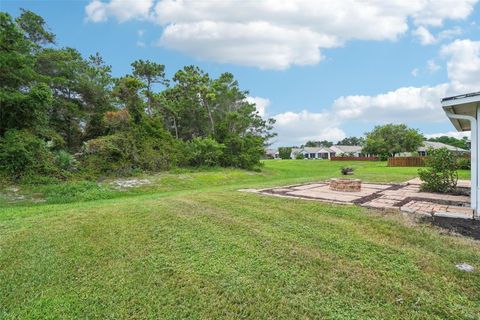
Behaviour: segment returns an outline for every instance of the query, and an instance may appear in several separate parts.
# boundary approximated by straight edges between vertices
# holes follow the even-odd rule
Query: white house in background
[[[305,147],[300,151],[305,159],[329,159],[335,155],[335,153],[332,149],[325,147]]]
[[[279,154],[278,149],[266,149],[265,152],[265,156],[266,154],[267,158],[270,158],[279,159]]]
[[[467,150],[457,147],[449,145],[439,142],[428,141],[424,141],[424,145],[417,150],[420,156],[424,155],[423,156],[427,155],[428,151],[428,149],[435,149],[446,148],[450,151],[454,153],[458,153],[460,154],[465,153],[469,153],[469,150]]]
[[[300,152],[305,159],[331,159],[332,157],[345,156],[356,157],[369,156],[362,152],[362,147],[360,146],[334,145],[330,147],[315,147],[293,148],[290,155],[290,159],[295,159]],[[471,151],[442,143],[429,141],[424,141],[423,145],[417,149],[417,154],[420,156],[426,156],[429,149],[435,149],[446,148],[454,153],[461,154],[469,153]],[[276,159],[280,159],[278,150],[271,150],[266,150],[266,154]],[[403,152],[396,155],[397,156],[412,156],[412,152]]]
[[[363,156],[362,150],[362,146],[339,145],[333,145],[333,146],[329,148],[334,152],[336,156],[349,156],[358,157]]]
[[[294,160],[299,153],[303,154],[304,158],[307,159],[329,159],[336,154],[335,153],[335,152],[329,148],[325,147],[303,147],[305,148],[296,149],[292,149],[291,158]]]
[[[419,156],[427,156],[428,154],[428,150],[431,149],[437,149],[446,148],[450,151],[454,153],[461,154],[466,154],[470,152],[471,151],[467,150],[449,145],[439,142],[428,141],[424,141],[423,146],[419,147],[417,150],[417,152]],[[395,156],[410,156],[413,154],[408,152],[404,152],[399,154]]]
[[[305,159],[330,159],[336,156],[351,156],[358,157],[362,155],[362,146],[352,146],[336,145],[329,147],[311,147],[297,148],[293,148],[291,154],[291,158],[295,160],[299,153],[303,154]]]

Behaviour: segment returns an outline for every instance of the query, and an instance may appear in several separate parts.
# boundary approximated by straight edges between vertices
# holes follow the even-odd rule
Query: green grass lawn
[[[194,318],[260,318],[407,319],[478,319],[480,314],[480,272],[466,273],[455,269],[455,263],[467,262],[480,270],[480,244],[476,241],[444,234],[430,226],[416,224],[399,214],[389,214],[357,207],[332,205],[318,202],[280,198],[237,192],[237,188],[270,186],[328,179],[338,175],[340,166],[355,166],[357,177],[367,181],[390,182],[405,181],[415,176],[417,168],[387,168],[384,163],[367,162],[350,163],[319,161],[266,161],[262,172],[217,169],[205,171],[185,171],[151,176],[152,185],[124,192],[108,189],[108,181],[98,184],[70,183],[33,189],[21,186],[27,192],[36,192],[48,201],[43,204],[4,204],[0,211],[0,319],[91,318],[111,319],[132,318]],[[460,172],[462,178],[468,178],[468,172]],[[61,190],[69,192],[66,196],[61,196]],[[102,200],[102,187],[106,194]]]
[[[11,192],[5,192],[9,189],[4,187],[2,191],[0,182],[0,208],[22,205],[31,205],[33,201],[41,200],[51,204],[95,200],[149,194],[167,193],[187,190],[191,192],[221,190],[235,190],[240,188],[265,187],[323,180],[341,176],[340,168],[344,166],[350,166],[355,168],[355,177],[372,182],[401,182],[414,178],[417,174],[418,168],[387,167],[385,162],[347,162],[285,160],[266,160],[261,172],[246,171],[233,169],[218,168],[205,170],[187,170],[183,169],[173,172],[150,175],[141,175],[135,178],[143,179],[147,178],[153,183],[141,187],[120,191],[113,188],[110,184],[113,179],[107,179],[99,183],[90,181],[71,181],[63,183],[32,186],[18,186],[24,199],[11,203]],[[469,171],[459,171],[459,179],[469,179]]]

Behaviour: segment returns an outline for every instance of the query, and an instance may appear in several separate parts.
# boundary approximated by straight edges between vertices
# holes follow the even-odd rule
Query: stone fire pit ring
[[[357,179],[338,178],[334,178],[329,180],[329,186],[330,190],[336,191],[347,192],[357,192],[361,191],[361,180]]]

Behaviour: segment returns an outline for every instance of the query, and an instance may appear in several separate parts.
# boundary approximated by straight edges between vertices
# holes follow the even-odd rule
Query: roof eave
[[[480,92],[475,92],[477,93],[473,93],[457,96],[444,98],[441,103],[443,108],[445,112],[456,114],[464,114],[474,116],[476,117],[476,108],[480,103]],[[470,128],[468,122],[466,123],[457,119],[449,118],[452,123],[457,131],[470,131]],[[471,109],[472,111],[467,113],[464,109]]]

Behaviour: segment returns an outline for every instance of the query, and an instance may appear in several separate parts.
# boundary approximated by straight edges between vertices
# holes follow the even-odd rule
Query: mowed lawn
[[[478,319],[480,314],[480,242],[466,238],[451,236],[424,224],[415,224],[400,214],[309,201],[279,198],[239,192],[237,188],[269,186],[319,180],[339,175],[338,168],[346,165],[356,167],[356,176],[366,181],[390,182],[407,180],[415,176],[417,168],[387,168],[384,163],[344,163],[324,161],[266,161],[262,172],[217,169],[201,172],[168,173],[150,177],[155,184],[122,194],[110,193],[112,198],[88,201],[72,201],[83,196],[64,198],[71,203],[4,206],[0,211],[0,319],[92,318],[111,319],[142,318],[201,319],[224,318],[277,319],[314,318],[349,319]],[[476,267],[476,273],[458,271],[454,264],[466,262]],[[468,172],[460,172],[462,178],[468,178]]]

